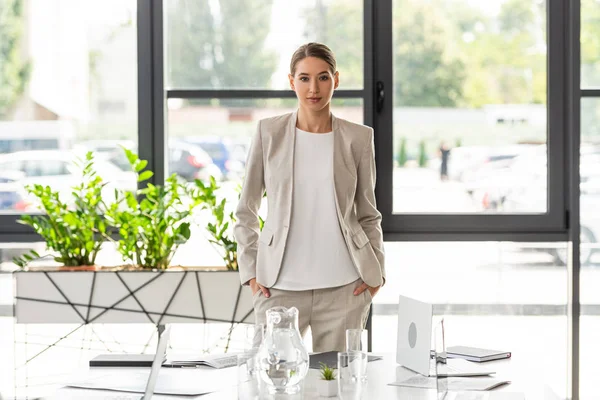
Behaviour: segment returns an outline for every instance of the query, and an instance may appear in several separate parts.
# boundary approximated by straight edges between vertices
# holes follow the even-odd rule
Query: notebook
[[[469,361],[480,362],[502,359],[511,358],[511,352],[502,351],[479,348],[463,346],[451,346],[447,348],[447,358],[461,358],[465,359]]]
[[[89,361],[90,367],[151,367],[156,354],[104,354],[95,357]]]

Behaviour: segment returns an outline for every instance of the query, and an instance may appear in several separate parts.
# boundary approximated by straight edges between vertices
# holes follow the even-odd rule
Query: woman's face
[[[307,57],[297,63],[296,68],[295,75],[289,74],[290,85],[291,89],[295,91],[301,106],[313,111],[317,111],[321,110],[329,104],[332,97],[334,89],[338,88],[339,80],[339,72],[332,73],[329,64],[320,58],[311,57]]]

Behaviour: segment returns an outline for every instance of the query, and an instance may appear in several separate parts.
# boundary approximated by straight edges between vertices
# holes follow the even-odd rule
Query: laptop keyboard
[[[214,364],[216,368],[225,368],[237,366],[237,355],[233,355],[235,356],[222,357],[211,360],[211,364]]]

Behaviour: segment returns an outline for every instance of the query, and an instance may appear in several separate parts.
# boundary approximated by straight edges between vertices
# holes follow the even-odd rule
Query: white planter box
[[[235,322],[254,323],[251,290],[241,287],[238,273],[231,271],[184,271],[51,271],[21,271],[13,273],[16,281],[15,313],[16,323],[151,323],[155,324],[209,322]]]

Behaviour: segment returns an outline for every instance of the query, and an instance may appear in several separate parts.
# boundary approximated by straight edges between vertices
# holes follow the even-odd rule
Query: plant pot
[[[96,271],[102,268],[96,265],[86,265],[84,266],[62,266],[58,267],[59,272],[60,271]]]
[[[317,391],[320,397],[333,397],[337,396],[338,392],[338,384],[337,380],[329,380],[317,379]]]
[[[16,281],[15,316],[17,323],[149,323],[155,324],[220,322],[225,323],[253,323],[254,315],[250,290],[241,287],[237,271],[222,271],[116,270],[100,269],[96,271],[67,271],[55,269],[44,271],[17,271],[13,275]]]

